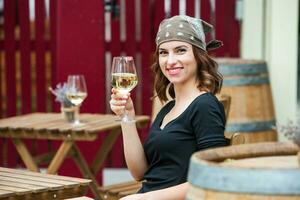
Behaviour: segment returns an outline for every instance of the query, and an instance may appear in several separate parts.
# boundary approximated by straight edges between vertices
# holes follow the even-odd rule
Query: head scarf
[[[161,44],[165,42],[172,41],[183,41],[191,44],[205,51],[216,49],[223,45],[222,41],[216,40],[212,40],[206,44],[205,35],[213,30],[213,26],[210,24],[200,19],[195,18],[184,15],[179,15],[163,20],[160,24],[158,32],[156,38],[156,42],[157,48]]]

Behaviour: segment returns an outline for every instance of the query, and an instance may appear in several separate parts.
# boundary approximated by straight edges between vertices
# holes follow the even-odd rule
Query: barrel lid
[[[296,159],[296,153],[300,150],[298,146],[292,143],[267,142],[267,143],[248,144],[212,149],[195,153],[191,159],[188,177],[188,182],[199,187],[206,189],[228,192],[234,192],[251,194],[276,195],[300,195],[300,168],[293,167],[289,168],[276,167],[268,168],[267,165],[258,167],[249,166],[249,167],[234,166],[222,163],[226,158],[236,159],[249,158],[255,158],[263,156],[273,156],[278,155],[282,156],[293,155],[288,157],[289,158]]]

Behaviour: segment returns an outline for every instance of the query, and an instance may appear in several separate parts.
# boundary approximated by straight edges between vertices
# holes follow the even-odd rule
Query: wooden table
[[[67,156],[71,156],[75,161],[82,173],[84,177],[92,180],[91,189],[96,197],[100,198],[97,190],[99,186],[96,180],[95,176],[103,163],[108,154],[111,150],[117,138],[120,134],[120,123],[117,116],[109,114],[80,114],[80,119],[83,125],[75,126],[63,120],[60,113],[33,113],[29,114],[3,119],[0,120],[0,137],[11,138],[21,158],[28,169],[32,171],[39,171],[38,162],[43,159],[49,157],[49,154],[34,158],[28,150],[22,139],[35,139],[58,140],[62,141],[59,149],[54,153],[54,157],[50,156],[50,163],[47,170],[47,174],[55,174]],[[76,141],[95,141],[98,137],[99,133],[104,131],[109,132],[103,142],[95,156],[93,163],[89,166],[86,161],[80,150],[76,145]],[[149,120],[149,116],[136,116],[137,127],[141,127],[148,124]]]
[[[60,199],[70,198],[83,196],[88,186],[91,181],[90,180],[70,177],[53,175],[39,173],[22,170],[13,169],[5,168],[0,167],[0,200],[6,200],[41,199],[45,200]]]

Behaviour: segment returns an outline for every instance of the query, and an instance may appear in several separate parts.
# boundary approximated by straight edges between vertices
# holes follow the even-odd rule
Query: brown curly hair
[[[217,94],[221,89],[223,80],[223,76],[218,72],[218,66],[217,62],[212,59],[206,52],[199,48],[192,45],[193,52],[198,65],[197,69],[197,73],[198,89],[201,91],[211,92],[213,94]],[[164,75],[161,70],[159,64],[159,60],[158,47],[155,53],[155,60],[151,68],[154,73],[154,88],[157,95],[161,102],[165,102],[169,100],[168,95],[172,98],[175,98],[174,86],[170,82]]]

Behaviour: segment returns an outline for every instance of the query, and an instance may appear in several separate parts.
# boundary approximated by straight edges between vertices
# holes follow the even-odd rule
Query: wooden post
[[[55,54],[56,60],[56,67],[54,75],[57,83],[66,81],[69,74],[84,74],[87,83],[88,96],[82,105],[81,110],[83,112],[103,112],[105,103],[105,78],[104,55],[104,38],[103,5],[103,1],[96,0],[84,1],[65,0],[63,1],[57,1],[57,13],[56,50]]]
[[[100,0],[91,0],[87,1],[81,0],[77,1],[71,0],[55,0],[50,3],[52,12],[50,13],[52,18],[51,24],[53,29],[51,31],[54,42],[51,47],[53,53],[52,86],[66,81],[69,74],[81,74],[85,76],[88,92],[88,96],[83,103],[80,109],[80,113],[104,113],[105,109],[105,65],[104,58],[105,54],[104,49],[104,1]],[[68,175],[75,176],[78,171],[71,171],[68,169],[73,169],[75,166],[74,162],[66,161],[63,163],[64,167],[60,169],[63,173],[68,173]],[[86,153],[90,150],[87,148],[82,150],[88,161],[93,156]],[[59,107],[57,101],[54,104],[54,110],[59,113]],[[94,143],[92,146],[98,144]]]

